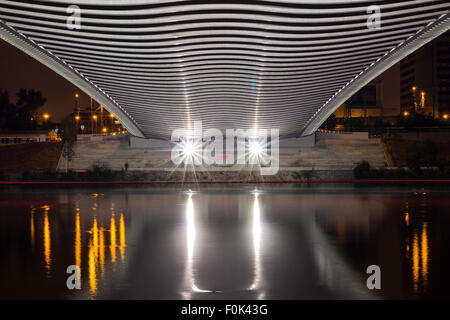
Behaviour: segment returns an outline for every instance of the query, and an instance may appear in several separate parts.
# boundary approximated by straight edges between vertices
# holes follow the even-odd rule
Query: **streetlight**
[[[45,113],[41,116],[43,117],[46,129],[48,129],[48,120],[50,119],[50,115],[47,113]]]
[[[110,115],[111,121],[111,131],[115,130],[114,129],[114,114],[111,113]]]
[[[425,95],[426,95],[425,91],[422,91],[421,94],[421,107],[424,108],[425,106]]]
[[[79,94],[77,93],[76,92],[74,96],[75,98],[75,110],[77,113],[78,116],[80,113],[79,97]]]
[[[95,132],[97,132],[97,117],[98,119],[97,115],[93,115],[93,117],[92,117],[95,121]]]
[[[414,86],[410,89],[412,89],[412,95],[414,107],[415,111],[416,110],[418,109],[416,95],[417,88],[418,87]]]
[[[78,115],[75,116],[77,131],[78,129],[78,123],[80,119],[80,116]]]

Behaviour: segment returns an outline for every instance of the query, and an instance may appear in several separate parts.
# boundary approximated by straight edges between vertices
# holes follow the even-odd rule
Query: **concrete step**
[[[360,161],[365,160],[375,167],[385,166],[385,161],[384,152],[380,140],[376,139],[360,140],[348,140],[333,139],[320,141],[316,146],[300,147],[293,146],[283,147],[280,151],[280,166],[285,167],[344,168],[352,168]],[[105,139],[102,141],[78,140],[75,149],[75,155],[70,164],[70,168],[75,169],[89,169],[96,164],[105,164],[114,169],[119,169],[124,167],[125,163],[128,163],[130,169],[146,169],[166,167],[171,168],[175,166],[170,160],[170,150],[163,148],[151,148],[147,149],[139,148],[131,148],[125,139]],[[62,161],[59,163],[64,167],[66,162]]]

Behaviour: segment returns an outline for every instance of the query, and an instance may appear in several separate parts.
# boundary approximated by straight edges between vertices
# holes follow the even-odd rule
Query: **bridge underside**
[[[22,50],[75,84],[116,116],[134,136],[167,139],[175,129],[191,127],[195,121],[202,121],[204,128],[280,129],[280,137],[308,135],[314,132],[329,115],[359,89],[392,65],[450,28],[449,8],[448,1],[419,0],[405,1],[354,0],[246,1],[191,1],[119,0],[113,1],[60,0],[56,1],[0,1],[0,37]],[[378,26],[376,13],[379,8],[381,21]]]

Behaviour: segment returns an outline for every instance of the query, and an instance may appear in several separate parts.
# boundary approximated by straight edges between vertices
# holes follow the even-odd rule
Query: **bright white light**
[[[267,139],[262,139],[257,137],[255,138],[250,138],[248,141],[248,151],[249,163],[252,164],[256,165],[261,164],[267,164],[268,161],[267,156]]]
[[[194,155],[195,151],[195,150],[194,146],[192,142],[187,142],[183,147],[183,154],[188,157],[192,157]]]
[[[185,138],[187,139],[181,139],[181,141],[177,143],[174,149],[178,153],[175,155],[171,155],[173,156],[172,161],[177,164],[182,164],[180,163],[189,164],[200,165],[202,162],[202,141],[199,139]]]
[[[263,154],[263,148],[262,144],[258,141],[250,141],[249,144],[249,150],[251,155],[254,156],[259,156]]]

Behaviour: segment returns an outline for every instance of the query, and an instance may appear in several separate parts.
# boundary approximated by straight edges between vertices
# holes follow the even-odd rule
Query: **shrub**
[[[21,180],[26,182],[27,181],[33,181],[35,179],[35,175],[30,172],[31,171],[26,170],[22,172],[22,175]]]
[[[302,177],[306,180],[310,180],[316,177],[317,177],[317,173],[313,170],[308,170],[310,171],[305,171],[301,172]]]
[[[59,175],[59,179],[62,181],[75,181],[80,180],[80,175],[72,170],[68,170],[68,171]]]
[[[114,179],[116,175],[107,165],[103,164],[95,164],[92,168],[88,173],[87,176],[89,180],[94,180],[103,181],[112,180]]]
[[[424,142],[418,142],[413,144],[409,144],[406,150],[406,162],[407,166],[413,173],[418,174],[420,173],[420,167],[425,166],[433,166],[437,164],[437,149],[435,144],[432,141],[428,140]]]
[[[313,170],[306,170],[308,171],[294,172],[293,171],[292,176],[294,180],[310,180],[316,177],[317,177],[317,173]]]
[[[354,175],[356,179],[368,179],[372,178],[372,169],[369,162],[368,162],[364,160],[360,162],[359,162],[354,169]]]

